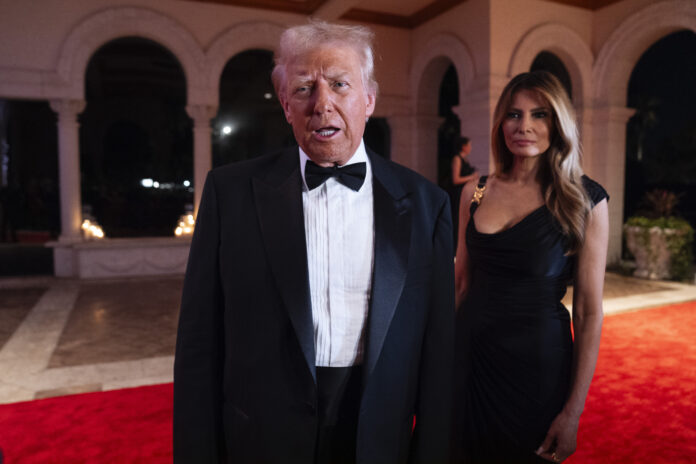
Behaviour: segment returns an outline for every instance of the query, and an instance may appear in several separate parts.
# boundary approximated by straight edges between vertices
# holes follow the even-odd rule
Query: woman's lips
[[[520,146],[527,146],[535,144],[535,141],[529,140],[513,140],[513,143]]]

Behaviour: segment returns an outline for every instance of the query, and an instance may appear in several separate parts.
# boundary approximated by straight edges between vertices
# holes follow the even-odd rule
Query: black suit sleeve
[[[416,419],[410,462],[428,464],[449,462],[450,446],[450,425],[452,392],[452,372],[454,341],[454,273],[451,212],[448,197],[444,194],[433,232],[433,259],[430,304],[422,351]]]
[[[205,183],[190,251],[183,291],[177,338],[174,368],[174,416],[173,429],[174,460],[175,464],[192,463],[213,463],[222,461],[224,444],[222,437],[222,352],[223,302],[219,276],[219,253],[220,226],[218,204],[213,174],[209,173]]]

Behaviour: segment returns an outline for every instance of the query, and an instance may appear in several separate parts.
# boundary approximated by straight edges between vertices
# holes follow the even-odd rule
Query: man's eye
[[[311,89],[311,87],[307,85],[302,85],[304,86],[299,86],[295,88],[295,94],[304,94],[308,93]]]
[[[333,86],[339,88],[343,88],[348,87],[348,82],[338,81],[333,84]]]

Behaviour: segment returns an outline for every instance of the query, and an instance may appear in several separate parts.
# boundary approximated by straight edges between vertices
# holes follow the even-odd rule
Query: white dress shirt
[[[303,203],[310,288],[316,357],[316,366],[329,367],[345,367],[361,364],[363,356],[364,334],[370,299],[374,253],[374,222],[372,172],[363,141],[347,164],[366,162],[366,174],[364,183],[357,193],[331,177],[320,186],[310,191],[304,179],[305,165],[309,158],[300,147],[300,163],[303,181]]]

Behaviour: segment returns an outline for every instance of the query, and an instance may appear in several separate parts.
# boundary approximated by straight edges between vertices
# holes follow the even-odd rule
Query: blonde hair
[[[281,35],[278,48],[275,54],[275,66],[272,73],[272,79],[276,92],[280,97],[285,90],[286,80],[286,65],[295,58],[311,50],[322,46],[338,44],[352,47],[360,59],[362,81],[367,93],[376,96],[378,88],[374,75],[373,31],[363,26],[353,26],[334,24],[319,20],[311,19],[308,24],[296,26],[286,29]]]
[[[552,120],[549,149],[541,155],[541,161],[538,174],[546,205],[568,239],[568,254],[575,254],[584,242],[586,219],[592,205],[582,182],[581,149],[574,109],[566,92],[559,80],[547,71],[535,71],[517,75],[505,87],[495,109],[492,136],[492,150],[496,172],[508,173],[512,167],[514,155],[510,151],[505,142],[502,126],[516,94],[523,89],[534,93],[551,108]]]

